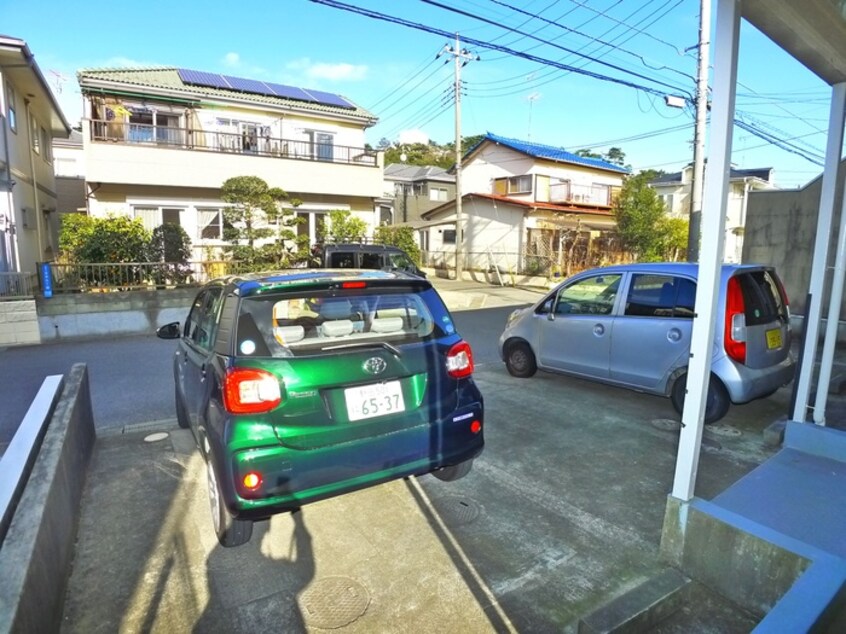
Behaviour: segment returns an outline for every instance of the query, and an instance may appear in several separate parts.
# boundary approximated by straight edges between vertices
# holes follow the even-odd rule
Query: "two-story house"
[[[613,235],[616,224],[611,203],[620,189],[628,169],[599,159],[582,157],[556,147],[498,136],[489,132],[480,142],[466,152],[463,158],[461,175],[463,247],[467,268],[485,269],[492,264],[514,271],[549,274],[552,270],[568,273],[603,260],[603,253],[614,247]],[[454,255],[456,247],[456,204],[450,201],[422,215],[425,220],[438,225],[427,228],[429,251]]]
[[[378,119],[346,98],[331,93],[201,71],[167,67],[152,68],[80,70],[77,75],[85,102],[83,129],[88,210],[91,215],[122,214],[141,219],[149,230],[163,223],[179,223],[191,237],[195,259],[203,259],[223,245],[224,205],[220,197],[220,186],[230,177],[247,175],[260,177],[272,187],[282,187],[292,199],[302,201],[294,210],[301,221],[296,230],[315,242],[326,213],[333,210],[347,210],[373,227],[379,223],[377,201],[383,193],[382,153],[365,149],[364,131]]]
[[[732,167],[730,171],[727,215],[725,229],[724,262],[738,263],[742,261],[743,238],[750,192],[777,189],[773,182],[773,168],[737,169]],[[680,172],[665,174],[649,183],[665,204],[668,214],[675,217],[689,218],[692,201],[692,187],[693,165],[692,162]]]
[[[0,35],[0,132],[0,266],[0,273],[26,273],[37,275],[37,263],[54,259],[58,244],[57,193],[53,169],[52,143],[55,138],[68,138],[71,129],[25,40]]]
[[[455,198],[455,175],[442,168],[435,166],[408,165],[401,163],[388,164],[384,169],[385,196],[392,201],[390,224],[420,223],[422,214]]]

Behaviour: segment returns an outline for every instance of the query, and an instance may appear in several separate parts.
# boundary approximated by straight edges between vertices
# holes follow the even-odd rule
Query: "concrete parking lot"
[[[414,632],[418,631],[519,632],[577,631],[580,618],[666,568],[657,553],[667,495],[671,488],[678,435],[678,419],[668,400],[545,373],[528,380],[513,379],[495,358],[481,359],[475,376],[486,398],[486,449],[467,478],[447,484],[428,476],[395,482],[312,505],[257,525],[251,544],[235,549],[220,549],[212,533],[202,461],[188,432],[160,422],[155,427],[118,429],[99,437],[85,490],[79,540],[65,607],[64,632],[231,632],[284,631]],[[709,500],[776,451],[762,442],[762,429],[787,412],[787,389],[769,399],[733,409],[721,424],[706,430],[696,495]],[[659,631],[749,631],[756,620],[724,599],[695,586],[694,600]],[[494,288],[489,298],[479,299],[458,286],[441,287],[442,294],[456,293],[452,309],[482,311],[528,301],[534,295]]]

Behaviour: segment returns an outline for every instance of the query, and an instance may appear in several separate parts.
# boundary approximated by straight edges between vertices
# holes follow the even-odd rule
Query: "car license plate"
[[[777,349],[782,347],[783,343],[781,331],[780,329],[773,329],[766,331],[766,335],[767,345],[768,349]]]
[[[383,383],[373,384],[345,389],[344,392],[349,420],[354,421],[401,412],[405,410],[400,381],[390,381]]]

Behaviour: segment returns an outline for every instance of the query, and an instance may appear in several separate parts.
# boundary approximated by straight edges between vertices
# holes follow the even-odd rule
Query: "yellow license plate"
[[[768,349],[777,349],[782,347],[783,343],[781,331],[780,329],[774,329],[766,331],[766,335],[767,345]]]

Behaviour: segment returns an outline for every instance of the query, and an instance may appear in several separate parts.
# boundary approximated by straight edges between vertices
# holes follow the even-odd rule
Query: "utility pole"
[[[471,53],[466,49],[461,49],[458,32],[456,34],[454,48],[446,44],[438,56],[445,53],[453,56],[454,66],[455,126],[455,150],[456,192],[455,207],[456,215],[456,279],[460,280],[463,275],[463,242],[464,234],[463,229],[461,179],[461,160],[462,156],[461,141],[461,85],[460,72],[462,67],[471,61],[478,61],[480,57]]]
[[[710,41],[710,28],[711,0],[700,0],[700,17],[698,55],[698,68],[695,98],[695,105],[694,158],[693,173],[691,185],[691,203],[689,221],[688,250],[688,261],[693,262],[699,262],[699,245],[704,185],[705,147],[708,95],[708,68]]]

